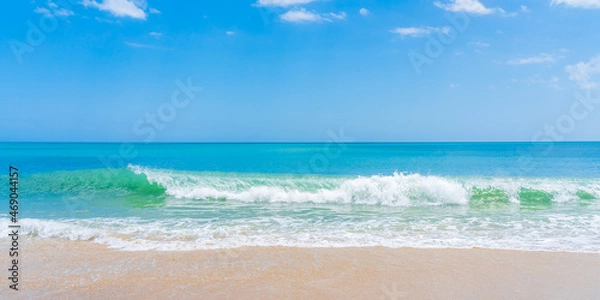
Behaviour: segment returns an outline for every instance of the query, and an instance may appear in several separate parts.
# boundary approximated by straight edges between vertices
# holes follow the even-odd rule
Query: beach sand
[[[206,250],[183,252],[159,252],[155,251],[129,252],[109,249],[102,245],[86,241],[42,240],[23,240],[20,256],[20,291],[16,293],[8,289],[7,279],[1,295],[9,295],[8,299],[52,298],[73,299],[166,299],[170,298],[219,299],[444,299],[452,298],[483,299],[600,299],[600,254],[513,251],[477,249],[395,249],[379,247],[359,248],[303,248],[281,247],[250,247],[227,250]]]

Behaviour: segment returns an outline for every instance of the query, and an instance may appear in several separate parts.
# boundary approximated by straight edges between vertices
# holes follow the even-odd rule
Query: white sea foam
[[[22,219],[22,232],[36,239],[52,238],[90,241],[127,251],[159,250],[163,251],[231,248],[245,246],[341,247],[359,247],[370,246],[432,248],[465,248],[478,247],[502,249],[589,252],[600,253],[600,216],[594,215],[580,216],[558,214],[539,218],[501,217],[424,217],[408,221],[389,216],[370,220],[354,221],[319,222],[288,217],[264,217],[252,219],[226,220],[219,222],[204,222],[194,219],[166,220],[147,220],[136,218],[113,219],[109,218],[52,220]],[[0,224],[4,229],[7,222],[3,220]]]
[[[467,204],[475,189],[496,189],[506,194],[510,201],[518,203],[523,188],[549,194],[554,202],[566,202],[579,199],[578,193],[584,192],[596,198],[600,198],[600,180],[590,179],[517,178],[457,178],[394,173],[388,176],[358,176],[352,177],[272,175],[248,174],[230,174],[198,173],[152,169],[133,165],[128,167],[137,174],[144,174],[151,183],[155,183],[165,188],[170,196],[181,199],[226,199],[246,202],[325,203],[402,206],[423,205]]]
[[[91,241],[127,251],[156,250],[164,251],[227,248],[246,246],[346,247],[374,246],[432,248],[462,248],[477,247],[507,249],[585,252],[600,252],[600,179],[518,178],[468,178],[429,176],[417,174],[395,174],[387,176],[315,176],[189,172],[152,169],[139,166],[129,166],[130,170],[165,188],[167,195],[164,206],[150,208],[148,217],[48,219],[31,218],[21,219],[22,233],[36,239],[58,239]],[[482,189],[491,200],[499,193],[512,202],[501,207],[501,211],[488,210],[471,205],[475,196],[481,197]],[[534,191],[532,198],[551,196],[552,205],[545,204],[532,210],[522,204],[523,190]],[[1,240],[7,239],[8,218],[0,218]]]

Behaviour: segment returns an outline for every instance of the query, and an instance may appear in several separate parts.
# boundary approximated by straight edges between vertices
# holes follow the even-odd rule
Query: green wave
[[[122,169],[105,169],[58,171],[28,175],[22,179],[23,192],[37,195],[41,199],[54,195],[64,198],[72,198],[82,201],[124,201],[131,207],[144,207],[164,204],[167,198],[220,201],[314,203],[325,203],[416,206],[433,204],[440,205],[466,205],[474,209],[503,209],[516,206],[524,210],[552,209],[553,205],[567,201],[577,201],[583,206],[595,204],[599,191],[600,182],[596,179],[510,178],[470,178],[427,176],[416,174],[396,174],[389,176],[378,175],[370,176],[346,176],[271,174],[215,173],[152,169],[134,166]]]
[[[509,195],[503,190],[491,187],[485,188],[481,188],[473,187],[471,191],[472,193],[469,204],[471,208],[479,209],[496,208],[500,208],[508,206],[510,204]]]
[[[548,209],[552,209],[552,201],[554,197],[553,195],[549,193],[544,191],[527,188],[521,188],[518,194],[519,196],[521,209],[535,210]]]
[[[57,171],[46,173],[34,174],[23,179],[23,186],[32,193],[63,194],[83,194],[110,193],[122,195],[159,196],[165,194],[167,189],[155,183],[150,183],[144,174],[137,174],[127,169],[95,169],[93,170]]]
[[[580,190],[575,194],[580,198],[578,199],[585,200],[595,200],[596,198],[595,196],[588,192],[581,190]]]

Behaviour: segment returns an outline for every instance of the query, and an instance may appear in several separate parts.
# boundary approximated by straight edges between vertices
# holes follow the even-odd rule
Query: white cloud
[[[455,12],[463,12],[482,15],[486,15],[491,14],[497,12],[504,13],[504,10],[500,8],[488,8],[483,5],[479,0],[451,0],[447,3],[443,3],[438,1],[434,2],[434,5],[445,10]]]
[[[365,8],[361,8],[359,11],[360,15],[365,16],[369,15],[370,13],[370,11],[369,10]]]
[[[100,10],[108,12],[115,16],[120,17],[129,17],[137,19],[146,19],[146,14],[145,10],[147,5],[145,0],[104,0],[100,3],[93,0],[83,0],[82,5],[89,7],[94,7]]]
[[[514,83],[522,83],[526,84],[530,86],[538,85],[545,86],[549,87],[555,90],[562,90],[564,89],[560,86],[558,77],[554,76],[552,76],[549,78],[544,78],[542,75],[538,74],[533,75],[535,76],[531,76],[525,79],[512,79],[513,84]]]
[[[233,31],[226,31],[226,35],[235,35],[235,32]]]
[[[254,5],[259,6],[276,6],[285,7],[297,5],[307,4],[318,0],[258,0],[258,2]]]
[[[507,64],[516,65],[537,64],[542,63],[552,63],[556,61],[557,57],[553,55],[545,53],[542,53],[539,55],[531,57],[523,58],[509,60],[508,59]]]
[[[154,37],[159,38],[163,36],[163,33],[157,32],[150,32],[149,34]]]
[[[49,9],[42,7],[36,7],[36,9],[34,9],[34,12],[40,14],[47,16],[52,16],[52,14]]]
[[[436,32],[441,32],[447,35],[450,31],[450,27],[433,27],[426,26],[422,27],[414,27],[396,28],[389,31],[399,35],[403,37],[409,36],[410,37],[422,37],[430,34]]]
[[[521,5],[520,8],[521,12],[527,13],[531,11],[530,10],[526,5]]]
[[[130,42],[124,42],[125,45],[136,48],[152,48],[152,46],[150,45],[138,43]]]
[[[592,89],[598,87],[598,82],[593,81],[592,75],[600,73],[600,55],[598,55],[587,62],[580,62],[576,64],[572,65],[566,65],[565,70],[569,75],[569,79],[575,81],[583,89]]]
[[[556,90],[559,91],[563,90],[559,83],[561,81],[555,76],[551,76],[550,78],[546,78],[540,74],[536,74],[534,75],[524,79],[519,79],[513,78],[512,81],[514,83],[522,83],[530,86],[539,85],[548,87]]]
[[[483,52],[482,49],[485,48],[489,47],[490,45],[489,43],[481,42],[482,41],[478,41],[476,42],[470,42],[468,45],[474,48],[474,52],[477,53],[481,53]]]
[[[600,8],[600,0],[551,0],[551,4],[552,6],[559,5],[563,5],[571,7],[590,9],[596,9]]]
[[[168,48],[157,46],[146,44],[131,42],[124,42],[124,44],[130,47],[135,48],[156,49],[154,50],[170,50],[172,49]]]
[[[74,15],[74,12],[70,10],[64,8],[60,8],[53,11],[53,13],[55,16],[62,17],[66,17]]]
[[[50,8],[53,8],[52,11],[47,8],[43,7],[38,7],[33,11],[36,13],[41,14],[48,17],[54,16],[59,17],[68,17],[74,15],[74,12],[70,10],[63,8],[61,8],[57,9],[57,5],[53,2],[49,2],[48,4]]]
[[[488,43],[477,41],[479,42],[472,42],[468,44],[470,45],[477,48],[485,48],[490,46],[490,44]]]
[[[160,11],[159,10],[154,8],[150,8],[149,11],[149,13],[154,14],[159,14],[162,12]]]
[[[291,10],[281,15],[280,18],[285,21],[290,22],[317,22],[322,20],[322,19],[318,14],[311,12],[310,12],[303,8],[302,8],[298,10]]]
[[[347,14],[344,12],[342,12],[338,14],[334,13],[329,13],[329,16],[335,19],[341,20],[346,19]]]
[[[558,84],[559,80],[557,77],[553,76],[548,82],[549,86],[554,87],[558,89],[559,89],[559,88]]]
[[[295,23],[323,22],[321,21],[331,22],[335,19],[336,20],[343,20],[347,16],[345,12],[337,13],[332,13],[324,14],[320,15],[314,12],[307,10],[303,8],[291,10],[281,15],[280,17],[283,21]]]

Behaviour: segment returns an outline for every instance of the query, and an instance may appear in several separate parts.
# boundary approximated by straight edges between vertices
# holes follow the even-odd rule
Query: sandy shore
[[[89,242],[46,241],[25,241],[21,254],[20,292],[14,293],[8,289],[8,280],[5,279],[2,295],[10,294],[9,298],[127,299],[138,298],[165,299],[169,298],[222,299],[419,299],[425,298],[532,299],[587,299],[600,298],[600,254],[506,251],[478,249],[393,249],[376,247],[368,248],[324,248],[314,249],[275,247],[258,247],[223,250],[180,252],[127,252],[114,250]]]

